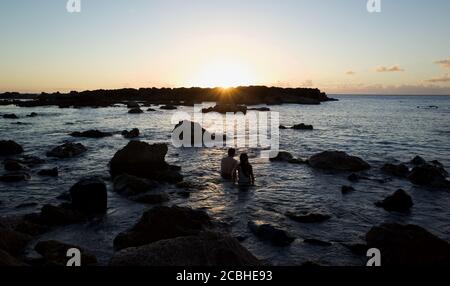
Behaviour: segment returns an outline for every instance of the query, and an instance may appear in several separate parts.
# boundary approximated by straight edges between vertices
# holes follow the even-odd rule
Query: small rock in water
[[[296,214],[291,212],[287,212],[285,215],[289,218],[295,221],[303,223],[316,223],[325,221],[331,218],[331,216],[327,214],[316,213],[312,213]]]
[[[114,191],[122,195],[127,197],[145,193],[157,187],[158,184],[156,182],[146,179],[133,176],[126,174],[122,174],[113,179],[113,187]]]
[[[17,160],[14,160],[8,159],[3,162],[5,170],[10,171],[25,171],[29,170],[29,168],[21,162]]]
[[[280,124],[279,129],[284,130],[288,129],[289,128],[283,125],[281,125]]]
[[[321,169],[328,169],[342,171],[352,171],[354,172],[366,170],[370,168],[370,165],[359,157],[351,156],[344,152],[336,151],[326,151],[321,153],[311,156],[308,161],[310,165],[314,168]]]
[[[152,108],[148,108],[147,110],[148,112],[152,112],[156,111],[156,110]]]
[[[58,206],[46,205],[43,206],[39,215],[34,219],[37,223],[47,225],[49,226],[66,225],[83,222],[88,218],[80,211],[75,209],[68,203],[64,203]]]
[[[33,112],[29,114],[28,113],[27,117],[36,117],[39,115],[37,113]]]
[[[388,174],[400,177],[407,177],[409,173],[409,168],[404,164],[394,165],[396,164],[388,164],[390,163],[386,164],[382,167],[382,171]]]
[[[5,114],[4,113],[3,118],[8,119],[18,119],[18,116],[14,114]]]
[[[279,162],[287,162],[293,164],[303,164],[306,162],[301,159],[297,158],[295,158],[291,153],[284,151],[279,151],[275,157],[271,158],[270,157],[270,161]]]
[[[409,196],[404,190],[398,189],[393,195],[389,196],[382,201],[376,203],[376,206],[381,207],[388,211],[408,212],[407,211],[413,206],[413,202],[411,196]]]
[[[23,153],[24,150],[23,150],[22,146],[15,142],[11,140],[0,140],[0,156],[4,156],[15,155],[22,153]]]
[[[49,157],[66,158],[71,158],[79,155],[87,151],[86,147],[80,143],[63,143],[65,144],[56,147],[51,150],[51,151],[47,152],[47,156]]]
[[[342,194],[345,194],[356,191],[353,187],[349,186],[342,186],[341,190]]]
[[[160,109],[167,110],[176,110],[177,108],[176,106],[172,105],[164,105],[160,107]]]
[[[8,173],[1,176],[0,177],[0,181],[8,183],[24,181],[30,180],[31,178],[31,177],[28,173],[24,172],[16,172],[12,173]]]
[[[295,125],[292,128],[292,129],[297,130],[313,130],[313,126],[311,125],[307,125],[303,123]]]
[[[414,184],[418,185],[422,185],[436,187],[450,187],[450,182],[446,180],[447,173],[444,169],[434,166],[430,164],[426,163],[426,164],[414,167],[410,174],[409,173],[408,179]]]
[[[416,165],[421,165],[426,164],[426,160],[420,156],[418,156],[414,157],[411,161],[411,164]]]
[[[58,177],[59,174],[58,169],[56,166],[55,168],[49,169],[44,169],[40,170],[37,174],[41,176],[47,176],[54,177]]]
[[[138,108],[133,108],[129,110],[128,113],[131,114],[140,114],[144,112],[142,109]]]
[[[295,238],[291,236],[285,231],[277,228],[269,224],[256,221],[251,221],[247,223],[251,232],[255,234],[256,236],[262,240],[270,241],[273,245],[278,246],[287,246],[291,244],[295,239]]]
[[[140,133],[140,130],[138,128],[134,128],[130,131],[126,130],[122,131],[122,133],[121,133],[124,137],[125,138],[135,138],[139,137]]]
[[[102,138],[110,136],[112,136],[112,133],[99,131],[100,130],[87,130],[89,131],[78,132],[74,132],[70,134],[73,137],[78,137],[95,138]]]

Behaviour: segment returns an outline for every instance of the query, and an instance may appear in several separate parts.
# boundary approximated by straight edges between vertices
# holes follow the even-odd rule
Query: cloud
[[[346,75],[354,75],[357,73],[351,70],[350,70],[346,72]]]
[[[428,80],[426,81],[436,83],[441,82],[450,82],[450,73],[445,75],[444,75],[440,77],[436,77]]]
[[[353,84],[335,84],[319,86],[317,87],[329,94],[374,94],[397,95],[450,95],[450,87],[440,86],[436,84],[430,83],[420,83],[414,84],[394,85],[370,84],[358,83]]]
[[[449,58],[441,60],[436,61],[433,63],[440,65],[445,68],[450,68],[450,56]]]
[[[396,65],[389,67],[381,66],[377,67],[376,71],[379,72],[402,72],[405,70],[403,69],[399,66],[397,65]]]

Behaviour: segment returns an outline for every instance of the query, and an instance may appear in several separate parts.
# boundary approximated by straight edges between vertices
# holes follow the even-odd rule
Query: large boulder
[[[291,244],[295,239],[295,238],[289,235],[285,230],[279,229],[274,226],[270,224],[259,221],[251,221],[247,223],[251,232],[260,239],[264,241],[268,241],[276,246],[286,246]]]
[[[26,266],[28,265],[24,263],[16,258],[12,256],[7,252],[1,249],[0,250],[0,267],[17,267]]]
[[[97,264],[97,260],[95,256],[83,249],[78,246],[68,244],[57,241],[51,240],[49,241],[41,241],[37,243],[34,249],[42,256],[41,264],[44,266],[66,266],[68,260],[67,253],[68,250],[74,248],[80,250],[81,254],[81,266],[91,266]]]
[[[313,168],[322,169],[327,169],[343,171],[352,171],[354,172],[366,170],[370,168],[370,165],[359,157],[351,156],[344,152],[336,151],[325,151],[310,157],[308,162]]]
[[[28,218],[32,222],[44,225],[51,226],[66,225],[78,223],[82,222],[86,220],[86,215],[79,210],[75,209],[68,203],[64,203],[58,206],[48,205],[44,205],[38,215],[29,215]]]
[[[368,248],[378,248],[381,252],[381,266],[395,266],[393,267],[404,266],[450,266],[450,247],[449,243],[437,237],[421,227],[414,225],[404,225],[393,223],[387,223],[372,228],[366,235],[366,240]]]
[[[407,194],[404,190],[399,189],[395,193],[381,201],[376,203],[376,206],[382,207],[386,210],[388,211],[407,212],[413,206],[413,202],[411,196]]]
[[[77,137],[94,138],[102,138],[110,136],[112,136],[112,133],[99,131],[100,130],[87,130],[89,131],[78,132],[74,132],[70,134],[73,137]]]
[[[175,206],[171,207],[160,206],[149,210],[144,213],[141,218],[135,226],[127,232],[121,233],[114,239],[114,245],[116,249],[123,249],[129,247],[135,247],[166,239],[182,236],[196,235],[203,230],[211,226],[211,219],[205,212],[188,208]]]
[[[261,265],[260,261],[249,252],[248,250],[241,246],[237,240],[229,236],[210,232],[204,232],[195,236],[187,236],[164,240],[139,247],[128,248],[116,253],[111,260],[110,265],[115,266],[181,266],[185,267],[206,266],[220,266],[224,267],[237,266],[257,266]]]
[[[160,143],[151,145],[145,142],[135,141],[130,141],[124,148],[118,151],[110,161],[110,172],[113,178],[122,174],[126,174],[158,181],[177,182],[182,181],[182,177],[178,170],[173,166],[171,166],[165,162],[165,156],[168,150],[167,145]]]
[[[450,187],[450,183],[446,180],[447,172],[441,167],[426,163],[422,165],[414,167],[410,174],[409,174],[408,178],[413,184],[420,185],[424,185],[438,187]]]
[[[47,156],[49,157],[66,158],[70,158],[81,155],[83,153],[87,151],[86,147],[80,143],[65,143],[59,146],[58,146],[47,152]]]
[[[29,242],[31,241],[32,237],[26,234],[17,231],[9,227],[0,224],[0,250],[3,250],[13,255],[18,255]]]
[[[23,150],[22,146],[15,142],[11,140],[0,140],[0,156],[7,156],[14,155],[18,154],[23,153],[24,150]]]
[[[91,213],[99,213],[106,212],[107,206],[107,188],[104,182],[101,178],[97,177],[88,177],[82,179],[70,188],[70,193],[73,207],[84,212]]]

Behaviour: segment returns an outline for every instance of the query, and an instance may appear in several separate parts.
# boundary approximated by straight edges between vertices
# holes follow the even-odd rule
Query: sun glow
[[[214,61],[211,61],[200,66],[197,72],[191,82],[191,86],[208,87],[218,87],[227,88],[239,86],[246,86],[255,84],[255,78],[248,66],[241,62],[226,60],[218,60]]]

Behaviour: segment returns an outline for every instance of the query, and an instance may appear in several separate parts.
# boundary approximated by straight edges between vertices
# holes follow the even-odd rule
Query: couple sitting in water
[[[235,183],[237,182],[240,187],[245,187],[254,186],[255,180],[252,167],[249,161],[248,155],[245,153],[240,154],[240,162],[239,162],[233,158],[236,154],[236,150],[232,148],[228,150],[228,157],[223,158],[221,162],[221,174],[224,179],[231,180]]]

